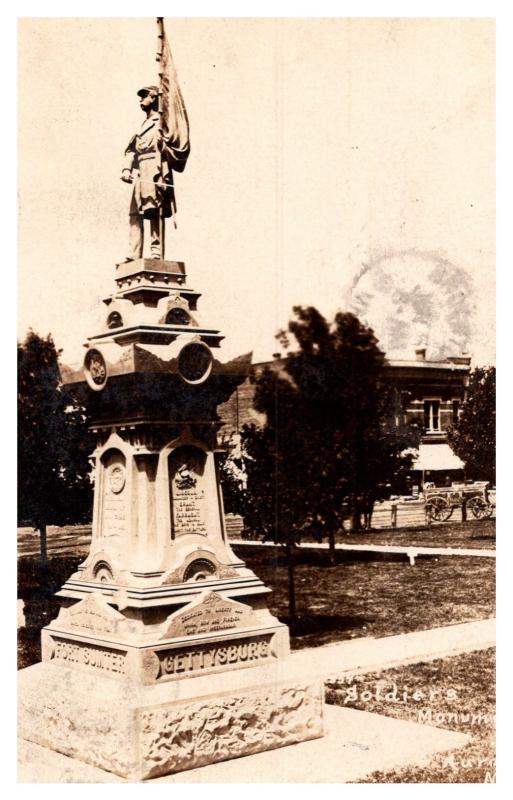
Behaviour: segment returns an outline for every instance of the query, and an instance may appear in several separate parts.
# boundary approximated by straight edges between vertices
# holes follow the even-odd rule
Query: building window
[[[452,423],[455,424],[457,423],[459,416],[460,405],[460,401],[458,400],[453,400],[452,403]]]
[[[426,432],[436,432],[440,431],[440,400],[424,400],[424,425]]]

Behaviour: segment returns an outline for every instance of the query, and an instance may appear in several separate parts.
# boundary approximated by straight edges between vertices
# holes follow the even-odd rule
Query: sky
[[[426,345],[431,358],[468,350],[475,364],[494,364],[495,223],[494,82],[494,24],[488,19],[324,18],[306,19],[166,18],[166,27],[190,121],[192,150],[184,174],[176,176],[179,230],[168,229],[167,258],[185,261],[191,287],[202,292],[199,308],[203,322],[224,332],[222,360],[253,350],[255,362],[267,359],[279,348],[274,334],[288,324],[294,304],[313,305],[330,318],[338,310],[352,310],[373,327],[388,355],[407,357],[416,345]],[[26,18],[19,21],[18,296],[18,335],[22,339],[30,326],[43,336],[51,332],[67,363],[82,359],[85,339],[97,333],[103,298],[114,290],[114,264],[126,255],[130,187],[120,181],[124,148],[142,121],[136,90],[156,80],[156,24],[154,18]]]

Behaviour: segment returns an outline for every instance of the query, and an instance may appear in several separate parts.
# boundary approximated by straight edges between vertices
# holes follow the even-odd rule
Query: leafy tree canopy
[[[241,464],[246,476],[246,485],[241,492],[240,510],[249,528],[277,541],[298,540],[306,530],[321,536],[330,536],[341,526],[344,507],[350,506],[358,512],[370,509],[375,501],[390,494],[390,482],[399,480],[410,469],[412,456],[403,454],[405,450],[418,445],[418,433],[404,425],[400,398],[393,387],[386,386],[382,380],[384,356],[371,329],[366,327],[351,313],[338,313],[331,324],[313,307],[294,307],[295,318],[289,323],[289,333],[294,337],[297,347],[288,353],[282,368],[267,368],[255,378],[255,408],[266,415],[266,423],[261,429],[253,425],[243,427]],[[281,334],[281,343],[289,348],[288,335]]]
[[[88,458],[89,440],[84,410],[69,393],[61,390],[58,364],[58,354],[51,336],[43,338],[30,330],[25,340],[18,344],[18,427],[19,437],[18,460],[18,522],[42,529],[47,525],[80,522],[90,519],[92,499],[92,484],[89,476],[90,466]]]
[[[477,367],[470,374],[466,400],[462,405],[458,420],[448,432],[449,441],[455,453],[464,461],[467,477],[479,480],[487,480],[495,486],[496,474],[495,452],[496,447],[496,367]]]

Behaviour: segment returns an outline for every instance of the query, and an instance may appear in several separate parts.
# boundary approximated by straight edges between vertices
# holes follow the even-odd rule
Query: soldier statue
[[[134,184],[129,213],[129,252],[124,262],[129,262],[143,257],[144,233],[144,219],[149,220],[150,234],[150,251],[152,259],[160,259],[164,257],[164,219],[172,216],[176,211],[173,181],[173,171],[183,172],[190,150],[188,139],[180,145],[180,137],[171,135],[167,129],[163,127],[159,110],[159,88],[155,86],[145,86],[136,93],[140,99],[140,107],[146,117],[139,132],[132,137],[125,151],[125,159],[121,179],[125,182]]]

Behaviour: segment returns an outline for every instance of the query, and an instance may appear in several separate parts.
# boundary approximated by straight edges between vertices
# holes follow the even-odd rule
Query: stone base
[[[51,663],[40,663],[19,672],[19,734],[22,738],[134,781],[157,777],[229,759],[252,754],[323,736],[323,687],[321,681],[306,680],[288,673],[289,659],[282,659],[275,664],[150,686],[144,686],[86,673]]]
[[[270,750],[253,755],[213,764],[181,773],[152,779],[149,783],[188,784],[248,784],[307,783],[330,784],[351,783],[364,780],[374,772],[400,769],[412,765],[428,764],[438,754],[437,762],[446,766],[446,781],[451,782],[464,754],[450,752],[466,746],[472,740],[469,735],[347,708],[327,705],[325,709],[326,733],[323,738],[300,743],[276,750]],[[87,783],[91,784],[126,783],[125,779],[21,739],[18,745],[18,782],[23,783]],[[494,766],[487,763],[482,766],[482,779],[486,782],[487,772],[493,774]]]

